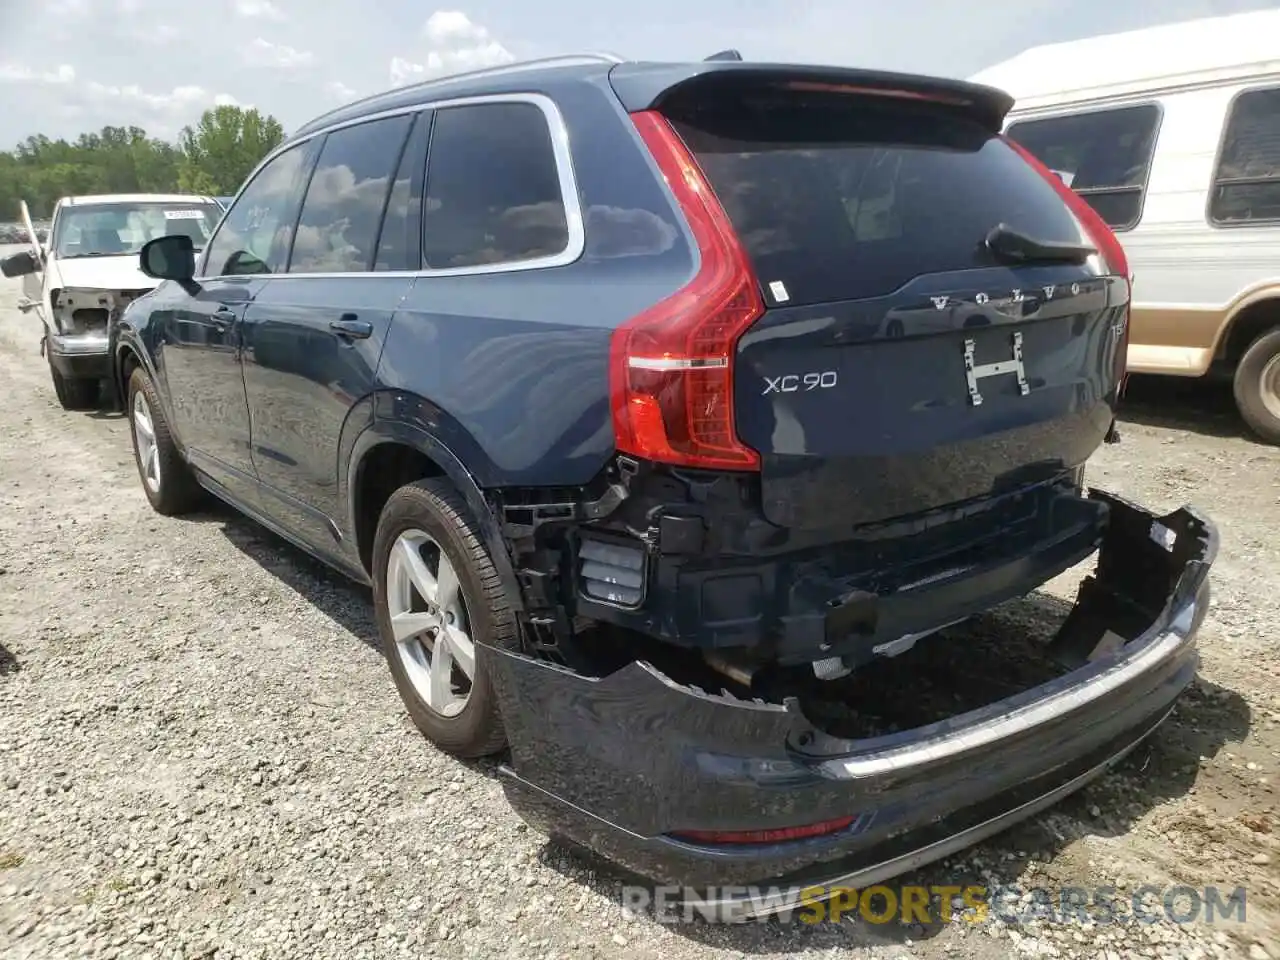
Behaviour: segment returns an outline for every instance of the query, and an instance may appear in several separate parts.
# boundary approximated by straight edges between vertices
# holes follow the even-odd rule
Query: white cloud
[[[91,13],[89,0],[45,0],[44,11],[56,18],[78,18],[83,17]]]
[[[391,86],[399,86],[418,81],[512,62],[514,58],[510,51],[494,38],[485,27],[472,21],[461,11],[436,11],[427,20],[422,31],[426,44],[425,62],[418,63],[397,55],[392,58],[389,65]]]
[[[336,101],[344,103],[353,100],[357,95],[357,91],[340,81],[330,81],[325,84],[325,90],[326,94]]]
[[[314,61],[314,54],[309,51],[303,51],[284,44],[276,44],[259,37],[254,39],[244,51],[245,61],[252,65],[268,67],[284,70],[292,70],[310,66]]]
[[[120,86],[91,81],[84,86],[85,95],[91,100],[102,102],[113,101],[142,106],[157,111],[188,111],[214,102],[216,98],[201,87],[192,85],[177,86],[167,93],[150,93],[133,84]]]
[[[68,84],[74,82],[76,74],[74,68],[68,64],[61,64],[54,71],[38,72],[22,64],[14,63],[0,63],[0,82],[46,84]]]
[[[234,7],[237,16],[247,19],[258,19],[279,22],[286,20],[285,14],[270,0],[235,0]]]
[[[126,36],[132,41],[144,44],[166,46],[175,42],[182,36],[182,31],[172,25],[143,22],[131,25],[125,32]]]

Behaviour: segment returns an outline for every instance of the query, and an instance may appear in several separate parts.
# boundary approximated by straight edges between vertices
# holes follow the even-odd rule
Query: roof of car
[[[132,194],[117,194],[85,195],[65,197],[60,201],[63,206],[71,206],[92,204],[99,205],[122,204],[145,202],[170,203],[213,202],[212,198],[200,195],[159,193],[136,193]]]
[[[970,76],[971,81],[1003,89],[1016,98],[1015,111],[1033,104],[1029,101],[1066,102],[1177,86],[1194,81],[1280,72],[1280,10],[1273,9],[1193,20],[1033,47]]]
[[[737,58],[731,59],[720,57],[695,62],[661,62],[626,60],[611,54],[581,54],[520,62],[447,76],[389,90],[345,105],[313,119],[294,132],[281,148],[336,126],[378,115],[457,98],[536,91],[540,85],[551,82],[609,77],[628,109],[647,109],[669,91],[692,79],[712,77],[745,79],[808,76],[825,81],[883,88],[919,89],[959,98],[987,120],[1002,118],[1013,101],[1002,91],[984,88],[969,81],[828,65],[744,62]]]

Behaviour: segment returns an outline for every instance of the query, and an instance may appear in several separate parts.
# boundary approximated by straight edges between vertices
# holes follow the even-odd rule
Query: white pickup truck
[[[30,248],[0,260],[0,271],[7,277],[23,278],[23,296],[18,305],[25,312],[36,312],[46,328],[40,346],[47,359],[58,400],[65,409],[92,409],[105,399],[100,386],[111,381],[111,336],[115,324],[128,304],[153,289],[156,282],[139,271],[138,252],[144,243],[162,235],[179,233],[190,236],[196,249],[201,249],[225,211],[212,197],[170,194],[117,194],[60,198],[55,206],[47,241],[40,242],[26,203],[21,202],[21,215]]]

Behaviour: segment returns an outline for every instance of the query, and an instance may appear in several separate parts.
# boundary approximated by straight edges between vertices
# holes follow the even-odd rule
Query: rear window
[[[995,265],[982,244],[987,231],[1002,222],[1037,239],[1079,243],[1082,230],[1052,187],[997,136],[962,116],[904,102],[883,104],[867,97],[780,94],[741,98],[740,102],[682,106],[668,116],[697,158],[743,242],[767,296],[774,303],[801,304],[884,296],[919,276]]]

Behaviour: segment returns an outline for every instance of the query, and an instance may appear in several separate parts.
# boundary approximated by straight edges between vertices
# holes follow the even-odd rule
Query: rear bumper
[[[106,379],[112,377],[110,346],[108,335],[95,333],[84,335],[63,335],[55,334],[48,336],[46,345],[50,361],[62,376],[71,379]]]
[[[513,653],[490,650],[513,758],[503,782],[512,806],[539,830],[596,851],[647,880],[690,887],[733,885],[804,887],[875,882],[947,855],[1049,805],[1103,771],[1159,724],[1194,677],[1197,661],[1194,637],[1207,609],[1217,535],[1211,523],[1188,508],[1161,518],[1096,491],[1090,497],[1108,512],[1096,573],[1088,580],[1054,644],[1087,654],[1109,631],[1128,641],[1106,656],[1010,699],[915,730],[859,741],[833,739],[806,720],[796,703],[767,704],[681,685],[644,663],[634,663],[602,678],[589,678]],[[699,845],[672,837],[682,831],[742,831],[805,825],[849,816],[857,818],[838,834],[781,843],[731,846]],[[731,894],[725,901],[746,915],[759,909]]]

